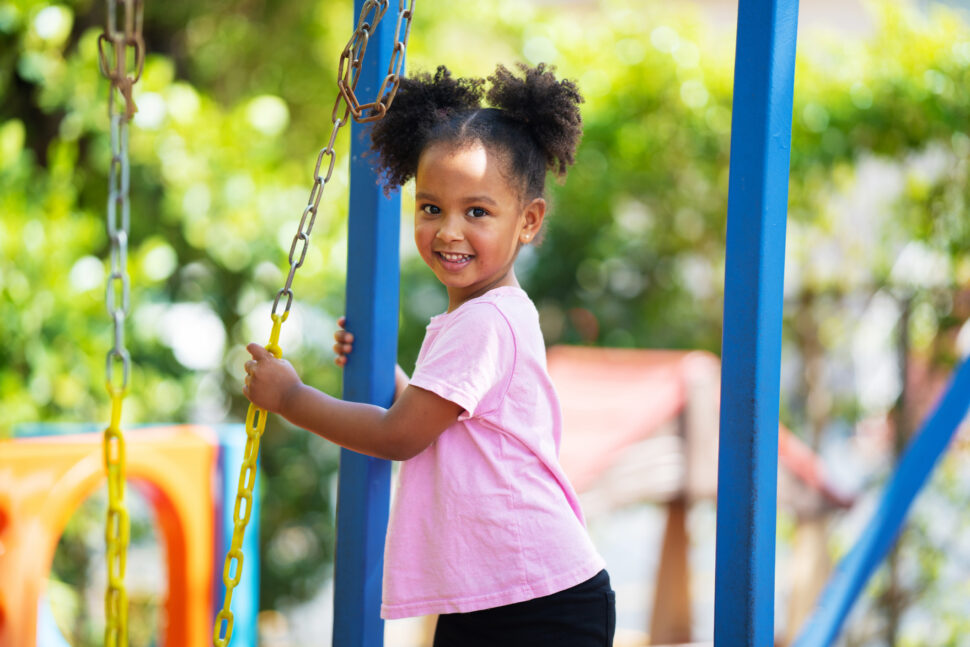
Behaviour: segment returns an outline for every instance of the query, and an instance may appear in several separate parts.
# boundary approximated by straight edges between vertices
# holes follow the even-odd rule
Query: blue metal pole
[[[741,0],[739,4],[733,103],[722,348],[722,365],[717,514],[714,639],[716,647],[761,647],[774,644],[774,581],[779,391],[784,263],[793,86],[798,7],[797,0]]]
[[[840,562],[819,600],[816,610],[806,623],[796,643],[795,647],[824,647],[833,643],[844,620],[869,578],[895,542],[911,505],[968,412],[970,405],[970,359],[965,359],[952,378],[944,395],[931,415],[905,451],[885,489],[878,508],[853,548]]]
[[[389,407],[393,401],[399,303],[400,196],[384,197],[369,160],[362,155],[370,148],[367,127],[354,123],[352,128],[346,310],[347,328],[355,334],[354,350],[344,370],[344,399]],[[383,549],[388,517],[390,490],[390,462],[341,449],[338,490],[333,647],[383,647],[383,623],[379,615],[381,598]],[[370,39],[356,91],[366,102],[375,96],[387,71],[393,47],[395,21],[391,15],[380,22]],[[355,0],[355,16],[361,12],[362,0]]]

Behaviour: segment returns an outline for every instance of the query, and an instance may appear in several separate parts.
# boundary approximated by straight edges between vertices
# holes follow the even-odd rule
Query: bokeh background
[[[781,421],[833,464],[845,488],[863,497],[876,492],[958,358],[970,352],[970,34],[966,3],[832,2],[803,0],[794,96],[782,370]],[[243,420],[247,403],[240,394],[245,343],[268,339],[271,300],[284,280],[286,254],[308,194],[316,155],[328,139],[337,61],[355,22],[350,0],[147,1],[143,20],[148,56],[134,95],[138,108],[131,131],[131,313],[127,336],[135,367],[123,414],[126,424],[165,421],[218,423]],[[566,183],[551,187],[552,211],[544,244],[521,254],[518,276],[538,306],[547,343],[720,351],[720,339],[736,5],[730,2],[575,1],[569,2],[418,0],[408,55],[409,70],[431,70],[444,63],[459,75],[487,76],[497,64],[549,62],[583,89],[585,135]],[[103,367],[112,332],[104,305],[107,250],[108,86],[99,71],[96,40],[105,20],[102,3],[13,0],[0,10],[0,437],[27,423],[101,421],[108,416]],[[958,440],[921,499],[897,550],[870,586],[843,639],[846,645],[970,645],[968,522],[968,442]],[[334,488],[338,451],[327,443],[273,418],[262,445],[261,606],[267,644],[310,644],[299,626],[327,613],[324,592],[332,573]],[[348,134],[339,138],[337,170],[325,193],[305,264],[297,275],[295,311],[283,330],[282,348],[309,384],[339,394],[341,377],[329,348],[345,296]],[[96,598],[103,502],[97,494],[74,517],[61,540],[49,585],[58,623],[75,646],[100,644],[102,622],[90,608]],[[407,186],[403,193],[400,364],[410,371],[428,318],[446,308],[445,293],[412,250]],[[146,629],[131,644],[150,644],[160,592],[151,565],[132,607]],[[875,426],[887,458],[859,465],[838,463],[839,449]],[[150,515],[143,509],[134,520],[134,554],[157,555]],[[828,541],[834,558],[847,549],[853,530],[835,525]],[[789,527],[780,516],[780,542]]]

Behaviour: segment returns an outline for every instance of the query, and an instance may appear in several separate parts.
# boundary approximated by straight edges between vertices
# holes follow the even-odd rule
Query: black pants
[[[615,598],[607,572],[603,570],[589,580],[566,590],[536,599],[499,607],[466,613],[445,614],[439,615],[434,638],[433,647],[594,647],[612,647],[615,628]]]

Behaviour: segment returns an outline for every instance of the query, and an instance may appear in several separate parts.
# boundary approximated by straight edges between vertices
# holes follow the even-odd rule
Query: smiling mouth
[[[462,265],[470,261],[474,256],[470,254],[466,254],[443,252],[439,251],[434,253],[448,265]]]

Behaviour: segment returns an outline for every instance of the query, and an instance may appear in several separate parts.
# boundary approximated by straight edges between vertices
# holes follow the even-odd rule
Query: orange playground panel
[[[0,440],[0,646],[33,647],[36,643],[38,602],[46,582],[58,541],[73,512],[105,479],[101,433],[76,434]],[[213,483],[219,444],[214,430],[201,426],[183,425],[136,429],[125,433],[128,484],[138,487],[153,506],[167,557],[168,596],[164,609],[166,620],[162,644],[184,647],[201,647],[211,643],[214,528],[214,500]]]

